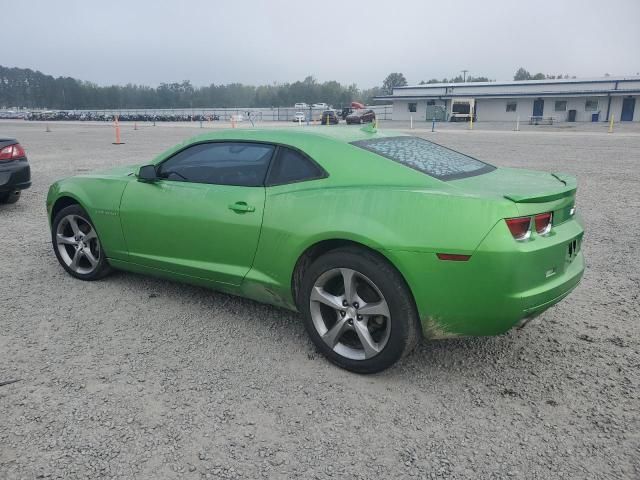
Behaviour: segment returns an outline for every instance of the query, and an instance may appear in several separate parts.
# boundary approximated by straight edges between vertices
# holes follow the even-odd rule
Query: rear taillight
[[[541,235],[544,235],[549,233],[551,229],[552,225],[552,212],[547,213],[539,214],[534,217],[534,221],[536,232]]]
[[[530,217],[520,217],[514,218],[505,219],[507,225],[511,233],[516,240],[521,241],[528,239],[531,233],[530,229],[531,219]]]
[[[26,153],[22,146],[19,144],[13,144],[0,149],[0,161],[5,160],[12,160],[25,157]]]

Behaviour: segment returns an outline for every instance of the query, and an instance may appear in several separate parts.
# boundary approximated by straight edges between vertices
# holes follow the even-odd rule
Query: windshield
[[[367,150],[406,166],[441,180],[449,180],[467,177],[489,172],[496,168],[474,158],[421,138],[408,136],[399,136],[351,142],[356,146]]]

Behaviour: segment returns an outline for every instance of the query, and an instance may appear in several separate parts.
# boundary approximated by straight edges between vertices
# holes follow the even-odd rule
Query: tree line
[[[0,107],[44,108],[70,110],[79,109],[144,108],[251,107],[290,107],[299,102],[311,103],[324,102],[337,106],[348,106],[353,100],[371,104],[373,96],[381,94],[381,88],[360,89],[354,84],[345,86],[335,81],[319,82],[310,75],[303,80],[290,83],[254,86],[237,83],[196,87],[187,80],[177,83],[162,83],[157,87],[132,84],[121,86],[102,86],[69,77],[54,77],[32,69],[12,68],[0,66]]]
[[[290,83],[254,86],[237,83],[194,87],[188,79],[182,82],[162,83],[157,87],[133,84],[105,86],[68,77],[54,77],[35,70],[0,66],[0,108],[60,109],[65,110],[83,109],[144,108],[196,108],[215,107],[219,108],[242,107],[256,108],[263,107],[290,107],[299,102],[312,103],[325,102],[336,107],[347,106],[354,100],[371,105],[375,96],[393,93],[393,88],[409,84],[401,72],[390,73],[379,88],[359,89],[355,84],[343,85],[336,81],[319,82],[312,76],[307,76],[304,80]],[[464,78],[459,75],[451,78],[423,80],[420,84],[494,81],[485,76],[468,76]],[[513,80],[531,80],[553,78],[570,78],[566,75],[555,76],[539,73],[532,75],[523,68],[518,68]]]

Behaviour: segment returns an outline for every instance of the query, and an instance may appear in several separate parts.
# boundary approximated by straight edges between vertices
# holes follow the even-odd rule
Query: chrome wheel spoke
[[[69,224],[72,230],[74,235],[81,235],[82,233],[77,222],[77,217],[73,216],[69,216],[68,219]]]
[[[380,349],[377,343],[373,340],[366,324],[366,322],[354,322],[354,328],[364,350],[365,358],[369,358],[379,353]]]
[[[339,310],[342,308],[342,298],[331,294],[326,291],[321,287],[315,285],[311,293],[311,300],[317,302],[324,304],[334,309]]]
[[[369,303],[362,306],[358,309],[358,313],[362,315],[367,315],[369,316],[374,315],[379,315],[388,318],[390,317],[389,309],[386,301],[382,300],[381,301]]]
[[[341,268],[340,272],[342,276],[344,284],[344,295],[347,302],[351,304],[359,300],[356,291],[356,273],[353,269]]]
[[[98,261],[90,250],[87,247],[82,253],[87,260],[88,260],[92,267],[92,268],[96,266],[98,262]]]
[[[60,233],[59,232],[56,236],[57,242],[58,244],[67,245],[71,245],[75,246],[78,242],[76,241],[74,237],[67,237]]]
[[[81,250],[77,249],[74,253],[72,260],[69,266],[72,270],[76,271],[78,269],[80,260],[82,255]]]
[[[86,235],[85,233],[84,240],[85,242],[89,242],[89,241],[97,238],[97,236],[95,231],[92,227],[89,232]]]
[[[322,334],[322,339],[332,348],[334,348],[347,328],[348,323],[346,318],[342,318],[337,321],[334,326],[323,335]]]

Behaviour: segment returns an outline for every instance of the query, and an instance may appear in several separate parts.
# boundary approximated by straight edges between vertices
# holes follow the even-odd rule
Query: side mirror
[[[139,181],[146,182],[153,182],[157,180],[157,174],[155,165],[145,165],[140,167],[138,173],[137,177]]]

